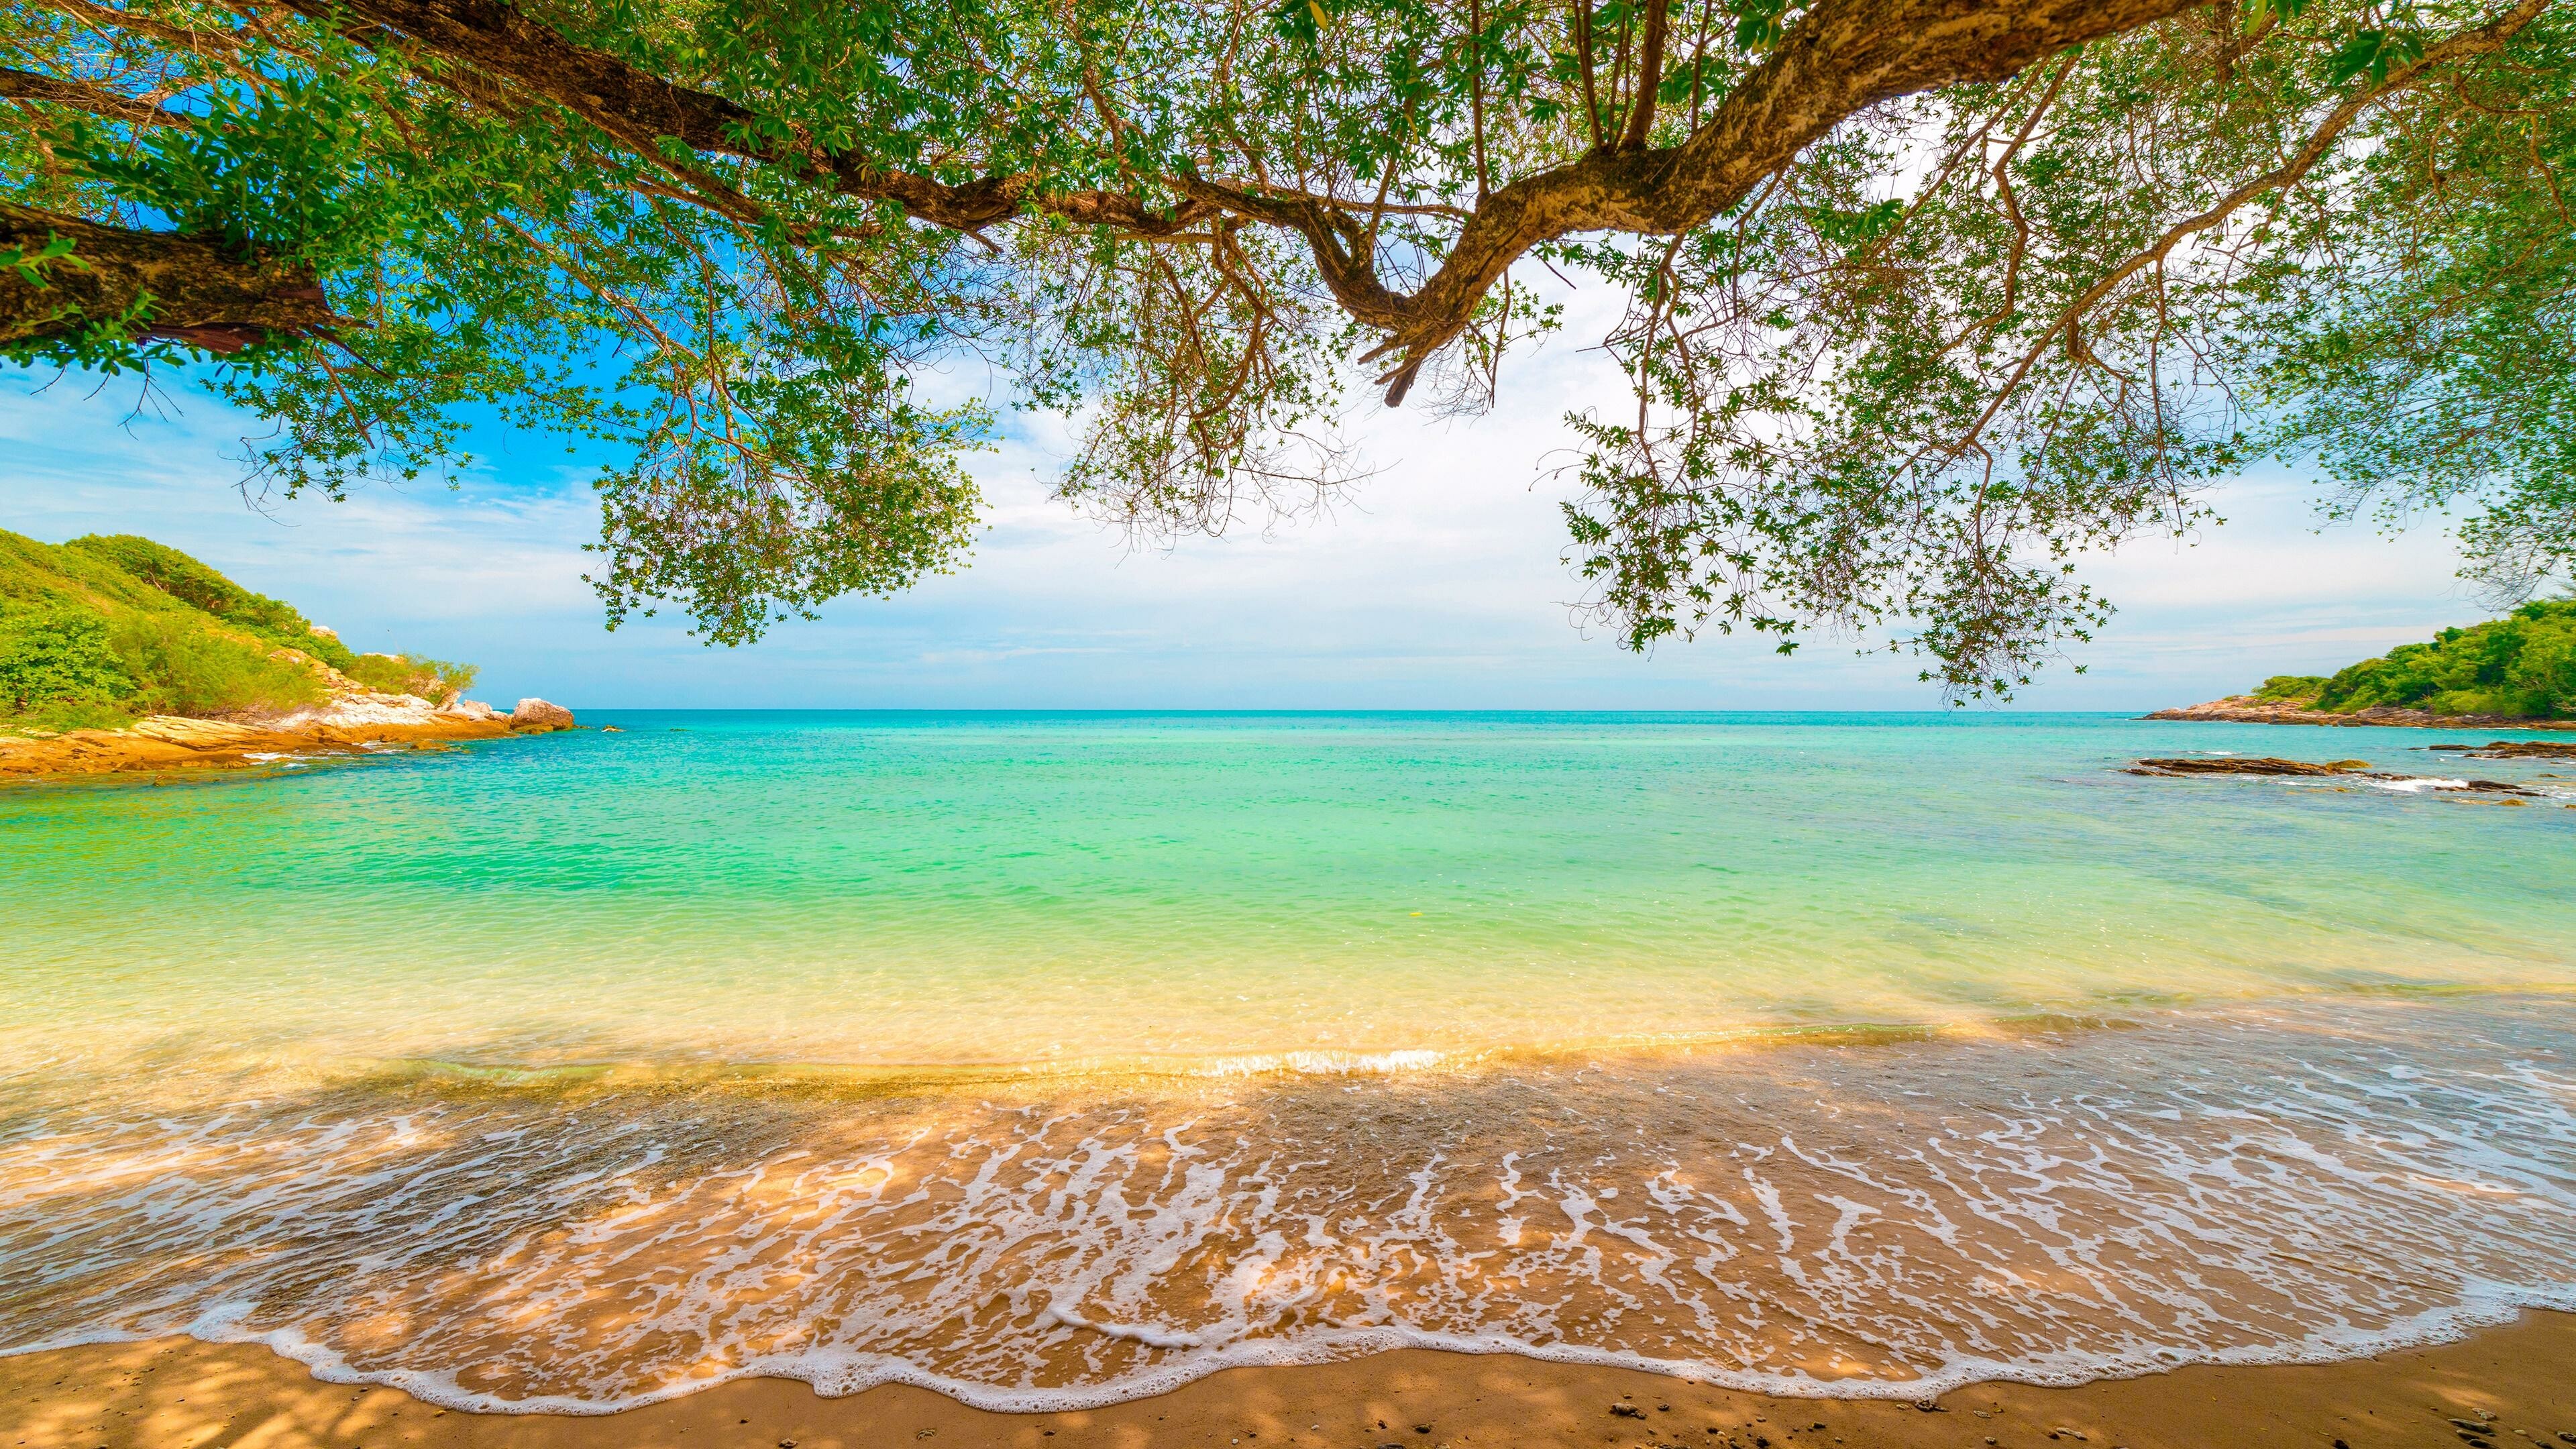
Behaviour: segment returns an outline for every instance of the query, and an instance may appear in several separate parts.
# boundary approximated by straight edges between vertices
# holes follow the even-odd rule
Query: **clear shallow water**
[[[2535,1302],[2576,1304],[2576,1014],[2576,765],[2443,761],[2437,733],[2162,724],[2089,717],[623,715],[596,732],[151,786],[115,781],[0,793],[0,1349],[152,1331],[262,1337],[319,1364],[466,1403],[599,1408],[756,1370],[844,1388],[900,1377],[1000,1405],[1099,1401],[1235,1363],[1424,1342],[1634,1361],[1772,1386],[1899,1394],[1982,1374],[2066,1379],[2196,1357],[2340,1354]],[[2522,807],[2283,781],[2137,779],[2115,769],[2136,756],[2216,749],[2518,780],[2566,796]]]

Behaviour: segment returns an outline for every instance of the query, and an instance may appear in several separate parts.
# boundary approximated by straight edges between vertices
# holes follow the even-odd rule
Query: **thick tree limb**
[[[0,66],[0,98],[44,102],[135,125],[154,126],[186,124],[186,117],[146,101],[86,82],[65,80]]]
[[[1201,211],[1166,212],[1120,192],[1082,191],[1041,197],[1028,176],[988,177],[957,184],[875,165],[862,156],[828,151],[803,136],[780,137],[751,110],[723,97],[673,84],[613,56],[570,43],[548,26],[500,0],[281,0],[285,7],[326,25],[354,19],[378,26],[443,59],[465,63],[575,113],[639,153],[659,157],[661,138],[674,138],[699,151],[809,170],[847,196],[893,202],[912,217],[967,234],[1037,209],[1145,235],[1168,235],[1204,219]]]
[[[75,336],[103,320],[133,316],[139,336],[183,342],[216,354],[229,354],[276,336],[322,336],[349,324],[333,313],[313,271],[294,265],[243,262],[210,241],[173,234],[111,227],[0,201],[0,249],[33,258],[58,236],[74,243],[69,257],[40,265],[35,282],[16,269],[0,270],[0,347]]]
[[[1598,153],[1496,190],[1466,223],[1442,266],[1417,293],[1383,315],[1354,314],[1392,333],[1369,357],[1395,356],[1387,402],[1399,404],[1419,366],[1462,331],[1482,297],[1509,264],[1533,246],[1573,233],[1614,230],[1666,236],[1703,224],[1742,200],[1755,185],[1848,117],[1872,105],[1945,85],[2000,80],[2051,54],[2195,7],[2201,0],[1821,0],[1682,145],[1669,149]]]
[[[990,176],[955,184],[886,167],[767,127],[752,110],[720,96],[673,84],[612,55],[579,46],[503,0],[280,0],[287,8],[328,25],[357,20],[395,34],[412,50],[498,78],[584,118],[641,155],[661,156],[664,137],[703,152],[810,171],[845,195],[894,203],[915,219],[969,234],[1036,210],[1145,237],[1174,235],[1219,209],[1302,234],[1332,294],[1356,320],[1389,334],[1369,357],[1394,357],[1387,401],[1399,404],[1421,364],[1460,334],[1501,272],[1534,245],[1590,230],[1669,235],[1700,225],[1741,201],[1761,181],[1852,114],[1892,98],[1953,84],[1999,80],[2048,55],[2191,8],[2202,0],[1821,0],[1678,148],[1611,148],[1492,191],[1465,220],[1442,266],[1411,296],[1390,291],[1376,273],[1373,245],[1349,215],[1323,203],[1258,194],[1182,176],[1166,179],[1186,200],[1166,209],[1114,191],[1048,192],[1035,176]],[[1652,123],[1647,79],[1631,117]]]

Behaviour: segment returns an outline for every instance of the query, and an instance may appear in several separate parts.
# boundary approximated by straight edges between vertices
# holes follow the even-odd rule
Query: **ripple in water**
[[[1785,1045],[1457,1069],[1158,1080],[1081,1079],[874,1092],[766,1077],[638,1086],[591,1080],[422,1077],[89,1085],[18,1080],[0,1129],[0,1348],[174,1332],[265,1340],[335,1376],[393,1383],[450,1406],[603,1411],[750,1373],[793,1375],[833,1394],[897,1379],[995,1408],[1071,1407],[1142,1395],[1231,1364],[1335,1357],[1408,1343],[1636,1364],[1753,1388],[1907,1398],[1981,1376],[2062,1382],[2189,1361],[2334,1357],[2442,1334],[2522,1304],[2576,1307],[2576,1043],[2563,1002],[2509,997],[2144,1017],[2132,1029],[1840,1047]]]

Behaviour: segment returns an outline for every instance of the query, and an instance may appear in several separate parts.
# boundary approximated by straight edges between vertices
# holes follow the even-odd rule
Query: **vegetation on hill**
[[[289,605],[247,590],[187,554],[133,535],[89,536],[56,547],[0,530],[0,728],[116,727],[151,713],[202,716],[257,715],[318,702],[329,694],[336,674],[367,688],[444,699],[470,684],[473,668],[408,655],[356,654]]]
[[[2576,718],[2576,600],[2526,604],[2503,618],[2472,626],[2444,629],[2429,643],[2400,645],[2385,656],[2356,663],[2331,676],[2276,676],[2266,681],[2255,697],[2332,712],[2352,712],[2375,706],[2415,708],[2447,715],[2497,715],[2536,718]]]

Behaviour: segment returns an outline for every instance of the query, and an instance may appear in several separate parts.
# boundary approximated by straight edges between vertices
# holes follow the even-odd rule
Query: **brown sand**
[[[1022,1415],[974,1411],[928,1391],[893,1386],[829,1400],[790,1380],[739,1381],[670,1402],[609,1416],[489,1415],[439,1410],[391,1389],[324,1385],[263,1348],[172,1341],[79,1348],[0,1359],[0,1449],[280,1449],[430,1446],[530,1449],[842,1449],[902,1445],[925,1449],[1123,1449],[1167,1445],[1318,1449],[1468,1446],[1705,1446],[1709,1449],[1868,1449],[1872,1446],[2043,1449],[2048,1445],[2180,1449],[2500,1445],[2507,1449],[2576,1445],[2576,1315],[2528,1312],[2517,1322],[2460,1342],[2324,1366],[2204,1367],[2060,1390],[1989,1384],[1947,1394],[1933,1412],[1902,1403],[1762,1398],[1633,1371],[1567,1366],[1511,1357],[1404,1351],[1323,1366],[1231,1370],[1162,1396],[1097,1411]]]

